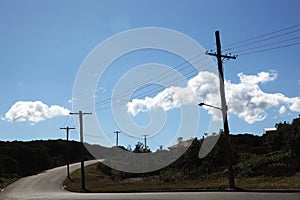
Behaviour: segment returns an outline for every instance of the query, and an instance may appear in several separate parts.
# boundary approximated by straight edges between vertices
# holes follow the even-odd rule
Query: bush
[[[110,176],[112,173],[111,172],[112,170],[113,169],[108,166],[102,163],[98,163],[97,168],[99,171],[106,175]]]
[[[13,158],[2,155],[0,155],[0,161],[1,165],[0,168],[1,174],[17,174],[19,172],[20,168],[19,163],[14,159]]]
[[[2,163],[0,163],[0,177],[4,174],[4,171],[5,169]],[[1,179],[0,178],[0,183],[1,183]]]
[[[183,172],[177,169],[176,169],[168,168],[170,169],[165,169],[161,171],[159,176],[161,181],[166,182],[174,182],[185,179],[186,177]]]
[[[65,164],[66,164],[65,157],[64,159],[63,155],[57,155],[59,156],[55,156],[51,157],[50,161],[53,167],[54,166],[61,166]]]
[[[256,156],[254,156],[251,158],[242,162],[238,163],[236,167],[238,177],[244,177],[265,176],[274,176],[272,177],[290,175],[294,173],[295,173],[295,164],[293,161],[293,157],[291,153],[292,152],[278,151],[262,155]]]

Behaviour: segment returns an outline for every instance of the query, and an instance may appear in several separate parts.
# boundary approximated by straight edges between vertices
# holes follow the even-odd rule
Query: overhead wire
[[[166,88],[171,86],[176,85],[184,81],[188,80],[193,77],[195,76],[195,70],[192,70],[184,74],[185,77],[186,78],[180,81],[179,82],[177,78],[171,79],[173,80],[168,80],[168,81],[164,83],[168,84],[162,89],[162,87],[161,86],[157,86],[153,88],[150,88],[150,90],[145,91],[137,96],[134,96],[130,98],[133,99],[144,98],[146,96],[150,96],[154,94],[156,94]],[[106,106],[104,110],[106,110],[106,108],[111,108],[110,104],[109,106]],[[96,107],[96,110],[99,110],[99,108],[103,109],[103,107],[102,107]],[[123,98],[127,97],[125,93],[125,96],[122,96],[122,98]],[[127,104],[128,102],[128,100],[122,100],[125,101]],[[213,65],[211,67],[210,65],[207,69],[212,67]],[[102,106],[106,105],[104,104],[102,104]],[[120,103],[123,105],[125,104]],[[120,99],[120,96],[119,97]]]
[[[204,60],[208,58],[205,53],[200,53],[202,54],[198,54],[190,59],[183,62],[177,65],[173,68],[169,70],[165,73],[163,74],[159,74],[155,79],[151,79],[151,81],[156,80],[156,81],[161,80],[167,77],[169,77],[170,72],[172,73],[173,71],[177,69],[177,72],[180,72],[186,69],[187,66],[190,66]],[[81,108],[81,109],[85,108],[84,109],[88,108],[95,107],[96,110],[99,110],[100,107],[102,111],[103,110],[111,109],[111,107],[110,103],[112,99],[112,97],[110,97],[93,104],[87,105]],[[129,103],[128,102],[128,100],[121,99],[128,91],[132,91],[134,89],[139,86],[137,86],[134,88],[130,88],[126,91],[125,91],[121,94],[116,95],[115,98],[118,97],[118,100],[123,102],[122,104],[119,104],[119,106],[124,105],[124,102]],[[65,125],[70,125],[74,119],[73,118],[71,122],[70,119],[70,115],[67,115],[64,124],[63,122],[63,127],[67,126]],[[159,92],[152,89],[152,93],[149,93],[149,95],[153,94],[155,92]],[[200,57],[203,56],[202,58],[196,61],[192,61],[194,60],[199,57]],[[110,105],[103,108],[104,105],[106,105],[108,104]],[[183,66],[183,67],[181,70],[180,68]],[[185,64],[188,64],[186,67]],[[193,64],[190,63],[192,62]]]
[[[293,46],[300,45],[300,42],[295,43],[291,44],[290,44],[278,46],[270,48],[260,50],[247,52],[240,54],[238,55],[241,56],[253,54],[264,52],[273,50],[278,49],[289,47]]]
[[[229,50],[233,50],[232,54],[237,54],[235,55],[241,56],[258,53],[289,47],[299,45],[300,41],[299,43],[300,35],[298,34],[300,31],[299,26],[300,28],[300,24],[296,24],[276,31],[274,31],[254,37],[244,40],[227,45],[223,46],[226,47],[222,52],[225,53],[229,51]],[[290,41],[295,41],[291,44]],[[278,44],[283,44],[281,45],[276,45]],[[266,47],[271,47],[269,48],[264,48]],[[279,39],[277,40],[274,39]]]
[[[251,42],[241,45],[234,47],[224,49],[223,52],[224,52],[235,49],[239,49],[239,48],[251,45],[258,43],[264,42],[268,40],[274,39],[275,38],[280,37],[294,33],[299,32],[300,30],[300,29],[299,29],[285,33],[273,36],[266,38]]]
[[[65,121],[66,122],[64,122],[62,127],[66,127],[65,126],[67,123],[69,119],[70,115],[67,115]]]
[[[298,29],[283,33],[276,35],[275,34],[285,31],[293,29],[300,26],[300,23],[295,25],[291,26],[275,31],[271,32],[261,35],[244,40],[227,45],[225,45],[226,49],[224,51],[232,50],[263,42],[276,38],[291,34],[300,31],[300,29]],[[250,50],[258,49],[269,46],[289,41],[298,39],[300,36],[291,38],[261,45],[239,50],[233,53],[239,53],[240,56],[267,51],[274,49],[282,48],[290,46],[298,45],[299,43],[288,44],[286,45],[276,46],[271,48],[263,49],[255,51]],[[190,61],[191,63],[195,59],[203,55],[204,54],[198,54],[190,59],[183,62],[171,69],[166,73],[158,75],[155,79],[156,81],[163,80],[169,77],[169,73],[177,69],[178,72],[181,72],[187,68],[179,68],[186,64],[191,65]],[[88,105],[83,108],[96,107],[94,108],[98,109],[111,102],[113,97],[110,97],[103,100],[99,101],[92,105]],[[162,90],[162,88],[160,87],[153,88],[149,90],[148,89],[148,93],[143,93],[136,97],[143,97],[140,95],[149,95]],[[126,91],[120,94],[118,94],[113,98],[117,98],[121,101],[120,99],[124,98],[128,91],[131,91],[140,86],[135,86],[135,88],[130,88]],[[204,56],[204,57],[196,62],[209,58]],[[64,124],[65,125],[68,120],[68,117]],[[173,81],[169,81],[169,83],[173,83],[174,79]],[[271,37],[264,38],[269,35]],[[186,73],[185,76],[189,75],[190,71],[187,75]],[[151,82],[154,82],[152,78]]]
[[[272,39],[295,33],[300,31],[300,29],[292,30],[294,29],[300,26],[300,24],[296,24],[291,26],[264,34],[260,35],[247,39],[224,46],[224,47],[228,47],[223,51],[227,51],[237,49],[251,45],[264,42]],[[261,45],[239,50],[233,53],[239,53],[239,56],[257,53],[290,46],[298,45],[299,43],[288,44],[260,50],[259,49],[265,47],[289,41],[298,39],[300,36],[291,38]],[[198,54],[190,59],[183,62],[171,69],[166,73],[158,75],[155,79],[157,81],[162,80],[169,77],[169,73],[177,69],[177,72],[181,72],[186,69],[187,66],[181,69],[179,68],[186,64],[190,65],[193,60],[205,54]],[[106,105],[112,101],[112,96],[103,100],[97,102],[93,104],[82,107],[83,108],[89,108],[94,107],[98,109]],[[159,86],[155,88],[152,87],[147,93],[143,93],[136,97],[142,98],[142,95],[150,95],[163,89]],[[142,84],[134,88],[130,88],[120,94],[113,96],[121,101],[121,99],[125,97],[124,94],[126,95],[128,91],[131,91],[140,86],[141,88]],[[194,64],[208,58],[204,56],[203,58],[195,62]],[[70,117],[67,117],[64,126],[67,122]],[[183,75],[186,76],[193,72],[188,73]],[[281,33],[283,32],[288,30],[292,31]],[[251,51],[255,49],[258,49],[257,51]],[[127,99],[122,101],[127,102]],[[169,83],[173,83],[171,80]],[[153,79],[150,80],[153,82]],[[150,87],[149,85],[146,87]],[[276,34],[280,33],[282,34]],[[130,97],[133,98],[135,97]]]
[[[248,48],[246,49],[241,49],[243,50],[233,52],[233,54],[242,53],[252,50],[257,49],[264,47],[270,46],[281,43],[290,41],[299,39],[300,37],[300,36],[298,36],[296,37],[283,40],[270,43],[257,46]]]
[[[300,22],[299,24],[297,24],[281,29],[274,31],[264,34],[256,36],[251,38],[236,42],[226,45],[222,46],[227,48],[228,48],[228,47],[237,45],[243,43],[248,42],[252,40],[254,40],[270,35],[285,31],[291,29],[295,28],[300,26]]]
[[[164,74],[160,74],[154,79],[148,80],[148,82],[149,82],[161,77],[167,77],[169,72],[173,72],[174,69],[177,69],[187,63],[189,63],[191,62],[198,57],[201,56],[206,55],[203,53],[199,54],[197,54],[197,55],[189,59],[190,60],[185,60],[185,61],[177,65],[173,68],[169,70],[165,73]],[[108,98],[107,98],[95,103],[96,104],[91,104],[80,108],[80,109],[84,109],[91,108],[95,106],[98,106],[104,103],[108,103],[113,99],[110,97]],[[131,91],[135,89],[136,88],[130,88],[127,90],[122,92],[123,94],[125,93],[129,91]],[[123,95],[121,94],[117,94],[120,96]],[[143,86],[141,85],[143,84],[139,85],[137,86]],[[206,57],[203,58],[206,59]],[[147,82],[146,80],[145,82]]]
[[[296,24],[288,27],[257,36],[227,45],[224,45],[225,49],[223,50],[224,52],[232,50],[237,50],[232,53],[240,55],[241,56],[269,51],[277,49],[300,45],[300,42],[297,42],[280,45],[275,45],[278,44],[283,43],[299,39],[300,36],[284,39],[278,41],[267,43],[264,42],[277,38],[278,38],[296,33],[300,31],[300,29],[292,30],[300,26],[300,24]],[[143,85],[139,85],[134,88],[130,88],[123,92],[112,97],[107,98],[97,102],[93,104],[82,107],[82,108],[89,108],[94,107],[98,111],[103,111],[108,110],[113,108],[111,107],[118,107],[126,105],[128,103],[128,99],[124,99],[127,95],[129,91],[132,91],[136,88]],[[195,71],[191,70],[183,73],[185,80],[176,80],[178,79],[169,80],[167,85],[164,89],[162,86],[158,86],[154,87],[149,85],[143,89],[143,91],[137,95],[130,98],[131,99],[138,99],[145,98],[145,96],[149,96],[157,94],[162,91],[167,87],[178,84],[195,76]],[[162,80],[170,76],[169,73],[173,73],[173,70],[177,70],[177,72],[182,72],[188,68],[185,68],[193,64],[190,63],[195,59],[206,54],[198,54],[190,59],[183,62],[171,69],[167,72],[163,74],[159,74],[155,79],[151,79],[151,82]],[[67,114],[63,127],[68,126],[73,122],[74,124],[74,119],[70,120],[70,116]],[[192,63],[195,64],[208,58],[210,56],[205,56],[197,61]],[[212,65],[202,69],[203,70],[207,70],[215,65]],[[114,104],[112,102],[113,98],[117,99],[119,101]],[[258,44],[260,43],[265,43],[260,45],[254,46],[254,44]],[[87,135],[90,137],[99,137],[92,135]],[[274,46],[269,48],[265,48],[263,47]],[[148,86],[149,90],[145,90]],[[182,70],[179,68],[183,66]],[[249,47],[244,49],[243,47]],[[183,65],[188,64],[187,66]]]
[[[245,44],[225,49],[226,50],[239,49],[239,48],[263,42],[276,38],[295,33],[300,31],[300,29],[294,30],[274,36],[275,35],[274,34],[278,33],[295,28],[300,26],[300,24],[297,24],[292,26],[275,31],[265,34],[261,35],[248,39],[228,45],[227,46],[227,47],[232,46],[243,43],[248,42]],[[273,50],[274,49],[283,48],[300,44],[300,42],[278,46],[277,46],[270,48],[255,51],[251,51],[251,50],[258,49],[269,46],[273,46],[273,45],[282,43],[298,39],[300,38],[300,35],[296,37],[290,38],[278,41],[265,44],[248,48],[247,49],[243,49],[239,51],[233,52],[236,53],[241,53],[240,56],[243,55],[251,54],[256,53]],[[156,93],[162,90],[161,88],[155,88],[142,95],[149,95],[153,93]],[[257,39],[265,37],[271,35],[273,35],[273,36],[266,38],[258,40]],[[142,97],[141,96],[141,95],[137,97],[138,98]],[[257,41],[251,41],[255,39]],[[111,107],[107,107],[105,108],[109,108]],[[187,74],[184,75],[187,76]]]
[[[148,80],[148,82],[152,82],[162,80],[170,76],[171,73],[173,73],[173,71],[177,69],[177,72],[180,72],[186,69],[187,66],[192,66],[191,62],[194,64],[198,63],[208,58],[206,55],[207,54],[202,53],[195,56],[190,59],[183,62],[167,71],[166,73],[160,74],[153,79],[153,78]],[[112,101],[112,97],[111,97],[104,99],[93,104],[83,107],[86,108],[90,108],[95,106],[95,108],[101,107],[102,106]],[[114,98],[124,98],[128,92],[132,91],[138,87],[144,86],[141,84],[134,87],[135,88],[130,88],[124,91],[119,94],[115,95]],[[192,61],[195,59],[201,56],[202,56],[203,56],[202,58],[196,61]],[[183,65],[187,64],[189,65],[185,66]],[[179,68],[183,66],[184,68]],[[146,80],[145,82],[147,82]]]
[[[162,77],[158,76],[155,78],[144,82],[149,83],[157,82],[161,80],[165,80],[165,79],[170,77],[171,76],[167,73],[173,70],[174,69],[176,68],[172,68],[171,70],[164,74],[163,74],[164,76]],[[132,91],[138,87],[142,87],[144,85],[140,84],[136,86],[134,87],[136,88],[131,88],[114,97],[115,98],[119,98],[126,97],[122,94],[127,94],[127,92],[131,92]],[[177,70],[177,72],[181,72],[185,70],[186,70],[186,68],[182,68],[182,69]],[[195,62],[192,63],[195,64],[205,59],[201,59],[202,60],[199,60]],[[144,89],[148,87],[150,87],[150,85],[146,85],[144,88]],[[112,100],[112,97],[107,99],[110,100],[108,101]],[[102,104],[94,104],[98,106]],[[178,80],[176,79],[178,78],[174,79],[174,80]],[[207,57],[204,58],[206,59]],[[191,65],[190,63],[189,66]],[[166,83],[168,83],[167,81]],[[102,103],[101,101],[100,103]]]
[[[135,96],[134,99],[141,99],[146,97],[144,96],[150,96],[154,94],[156,94],[162,91],[166,88],[168,87],[168,86],[164,88],[163,89],[159,87],[154,88],[149,91],[145,92],[144,92],[138,96]],[[99,107],[95,109],[99,111],[103,111],[107,110],[112,109],[113,106],[115,108],[126,105],[128,102],[128,100],[121,100],[124,102],[119,102],[116,104],[107,105],[103,105],[103,107]],[[168,83],[172,83],[174,84],[170,84],[169,87],[173,85],[178,84],[182,82],[192,78],[195,77],[194,71],[192,71],[187,74],[184,75],[188,77],[184,77],[187,78],[179,81],[176,79],[174,79]],[[206,70],[215,66],[216,65],[211,65],[204,69],[201,70]]]

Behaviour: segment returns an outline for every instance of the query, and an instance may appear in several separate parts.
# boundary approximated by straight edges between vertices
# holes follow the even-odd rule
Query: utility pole
[[[147,149],[147,138],[145,137],[150,136],[146,134],[142,136],[144,136],[144,143],[145,145],[144,148],[145,153]]]
[[[120,131],[114,131],[114,132],[116,135],[116,145],[118,148],[118,134],[122,132]]]
[[[70,144],[68,144],[69,138],[69,130],[74,129],[76,128],[71,128],[67,126],[68,127],[63,128],[59,128],[62,129],[66,130],[66,150],[67,164],[67,176],[70,180],[69,164],[69,149],[68,145]]]
[[[69,114],[74,115],[79,115],[80,131],[80,141],[82,145],[81,148],[81,178],[82,188],[82,192],[85,192],[86,191],[85,186],[85,177],[84,164],[83,145],[84,145],[83,142],[83,115],[89,114],[93,114],[91,113],[84,113],[81,111],[77,112],[79,113],[72,113],[72,112]]]
[[[221,45],[219,31],[215,31],[216,42],[217,52],[215,53],[206,53],[209,55],[217,57],[218,65],[219,77],[220,87],[220,91],[222,108],[222,112],[224,127],[224,132],[226,145],[227,153],[227,158],[228,176],[229,186],[230,190],[235,188],[233,171],[232,162],[232,153],[230,143],[230,136],[228,123],[227,112],[227,107],[225,95],[224,82],[224,76],[222,62],[222,58],[229,59],[236,59],[236,56],[234,56],[222,55],[221,49]]]

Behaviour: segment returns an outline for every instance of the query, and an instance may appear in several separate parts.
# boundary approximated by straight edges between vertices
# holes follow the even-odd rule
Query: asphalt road
[[[69,192],[63,189],[62,184],[63,181],[66,177],[66,167],[64,166],[49,170],[48,170],[43,173],[36,175],[23,178],[13,183],[4,189],[0,194],[0,199],[5,200],[26,199],[30,200],[34,199],[47,200],[45,199],[53,200],[57,199],[61,200],[90,199],[126,199],[131,200],[147,199],[151,200],[156,199],[169,200],[202,200],[200,199],[207,200],[256,200],[260,199],[269,200],[300,200],[300,193],[274,193],[252,192],[180,192],[167,192],[145,193],[75,193]],[[80,167],[79,163],[70,165],[70,170],[72,171]],[[95,162],[94,160],[90,162],[85,162],[88,164]]]

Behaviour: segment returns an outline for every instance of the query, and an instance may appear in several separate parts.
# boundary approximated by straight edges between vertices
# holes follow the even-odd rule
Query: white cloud
[[[246,75],[242,73],[239,73],[238,76],[242,84],[243,83],[248,83],[253,84],[264,83],[266,82],[275,80],[277,77],[277,73],[273,72],[261,72],[257,74],[259,75]]]
[[[238,75],[240,83],[235,84],[228,81],[225,82],[226,95],[228,107],[228,113],[236,115],[244,120],[248,123],[251,124],[255,122],[264,120],[267,116],[267,110],[276,106],[281,106],[278,112],[280,113],[284,113],[288,107],[293,112],[300,112],[300,97],[295,97],[289,98],[280,93],[266,93],[260,89],[259,84],[274,81],[277,77],[277,72],[261,72],[256,75],[246,75],[240,72]],[[219,83],[219,79],[217,75],[206,71],[202,71],[195,77],[190,80],[185,88],[175,87],[167,88],[152,98],[148,97],[144,99],[134,99],[127,104],[128,112],[134,115],[154,109],[161,108],[166,111],[173,108],[177,108],[183,105],[189,105],[204,102],[215,106],[220,107]],[[214,120],[220,119],[221,112],[214,108],[204,107],[212,115]]]
[[[235,84],[226,81],[226,94],[228,102],[228,111],[230,114],[234,114],[245,120],[247,123],[251,124],[255,122],[264,120],[267,116],[266,110],[270,108],[286,102],[285,101],[286,97],[282,94],[278,93],[266,93],[261,90],[259,84],[274,80],[277,78],[277,74],[273,72],[261,72],[256,75],[246,75],[240,72],[238,75],[241,83]]]
[[[181,107],[181,105],[196,103],[195,98],[193,94],[193,91],[188,88],[172,87],[170,87],[161,92],[153,98],[147,97],[143,100],[139,99],[133,99],[130,103],[129,101],[127,105],[128,107],[128,112],[130,112],[134,116],[140,112],[145,112],[154,109],[161,108],[165,110],[166,111],[175,108]]]
[[[300,112],[300,98],[298,97],[289,98],[285,97],[285,101],[290,104],[289,109],[294,112]]]
[[[279,114],[284,114],[286,110],[286,107],[285,106],[281,106],[279,110]]]
[[[68,115],[70,111],[67,109],[57,105],[53,105],[49,106],[40,101],[18,101],[11,107],[5,115],[5,117],[0,118],[3,120],[14,122],[29,122],[33,124],[47,119],[59,116],[63,116]]]

